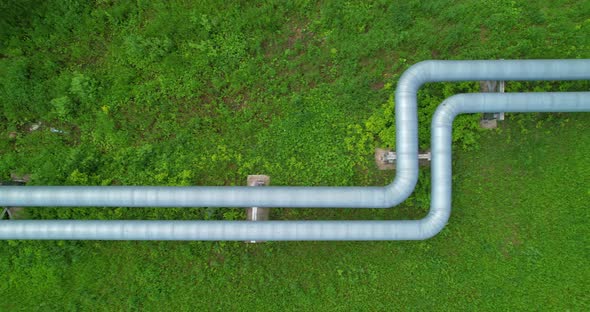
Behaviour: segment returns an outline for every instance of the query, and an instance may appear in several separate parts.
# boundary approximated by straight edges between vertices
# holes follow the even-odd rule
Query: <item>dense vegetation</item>
[[[4,1],[0,3],[0,180],[8,180],[11,173],[30,174],[34,185],[244,185],[247,174],[268,173],[274,185],[383,185],[393,176],[376,170],[371,156],[374,146],[394,147],[393,92],[400,74],[410,65],[425,59],[590,58],[590,3],[586,1],[500,1],[271,2],[267,3],[192,1]],[[589,265],[585,201],[589,195],[590,119],[584,115],[510,115],[509,126],[488,134],[477,129],[478,115],[462,116],[456,121],[454,136],[458,150],[455,209],[451,224],[438,238],[425,242],[325,243],[269,243],[253,246],[240,243],[50,242],[0,242],[0,289],[2,310],[121,309],[192,309],[200,305],[214,309],[315,307],[318,303],[333,309],[402,307],[431,308],[436,297],[448,308],[474,304],[491,309],[496,307],[579,309],[590,304],[583,292]],[[170,209],[81,208],[39,208],[26,210],[30,219],[244,219],[243,209],[214,208]],[[273,209],[273,219],[417,218],[428,208],[428,173],[425,169],[415,195],[399,209],[373,211],[293,209]],[[429,121],[434,108],[450,94],[478,91],[477,83],[429,84],[420,93],[420,147],[429,147]],[[589,82],[509,82],[508,91],[562,91],[589,90]]]

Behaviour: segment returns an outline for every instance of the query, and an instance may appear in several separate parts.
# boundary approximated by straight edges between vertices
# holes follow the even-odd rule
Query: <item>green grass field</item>
[[[393,173],[376,171],[372,153],[374,147],[394,147],[393,92],[400,74],[412,64],[427,59],[590,58],[590,4],[586,1],[427,1],[218,3],[181,1],[164,2],[68,1],[0,2],[0,178],[8,181],[11,173],[32,174],[32,185],[244,185],[247,174],[269,174],[273,185],[383,185],[393,178]],[[589,309],[590,247],[588,226],[590,187],[590,114],[511,114],[496,132],[478,130],[478,115],[462,116],[455,123],[453,214],[447,227],[435,239],[419,242],[268,242],[254,245],[237,242],[142,242],[0,241],[0,311],[129,310],[555,310],[585,311]],[[148,209],[47,207],[26,209],[26,219],[244,219],[244,210],[235,208]],[[415,194],[400,207],[383,210],[273,208],[272,219],[406,219],[423,217],[429,204],[429,172],[424,168]],[[430,117],[437,104],[452,94],[479,91],[477,82],[428,84],[419,94],[420,146],[428,149]],[[508,82],[506,91],[589,91],[590,82]],[[42,122],[38,131],[29,131],[30,126]],[[50,132],[53,127],[66,133]]]

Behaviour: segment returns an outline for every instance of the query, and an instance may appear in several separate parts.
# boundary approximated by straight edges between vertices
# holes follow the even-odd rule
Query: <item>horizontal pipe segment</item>
[[[244,186],[205,186],[201,187],[113,186],[17,186],[13,187],[0,187],[0,206],[63,206],[142,207],[232,207],[236,206],[243,207],[335,207],[356,207],[355,204],[362,203],[362,207],[384,207],[385,197],[385,187],[290,187],[270,186],[262,188],[255,188]]]
[[[431,207],[427,216],[420,220],[368,221],[260,221],[256,222],[240,221],[82,221],[60,220],[38,221],[0,221],[0,239],[55,239],[66,240],[73,239],[96,240],[261,240],[269,241],[302,240],[418,240],[427,239],[439,233],[447,223],[451,213],[452,171],[452,122],[459,113],[490,112],[590,112],[590,92],[573,92],[571,93],[483,93],[455,95],[447,99],[437,108],[432,121]]]
[[[501,60],[499,61],[424,61],[409,68],[401,77],[396,90],[396,152],[397,156],[395,177],[392,183],[383,187],[275,187],[255,188],[226,186],[222,187],[203,186],[199,187],[110,186],[106,187],[82,186],[32,186],[20,187],[0,186],[0,206],[79,206],[172,207],[268,207],[349,208],[388,208],[397,205],[409,197],[415,187],[418,176],[418,158],[417,91],[423,83],[443,81],[496,80],[573,80],[590,79],[590,60]]]

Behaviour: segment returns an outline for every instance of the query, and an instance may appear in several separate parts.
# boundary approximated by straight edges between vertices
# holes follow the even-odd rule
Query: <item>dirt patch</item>
[[[488,41],[489,30],[484,26],[481,26],[480,29],[480,42],[484,43]]]
[[[381,170],[394,170],[395,168],[395,163],[388,163],[383,160],[386,154],[390,152],[392,150],[386,149],[376,148],[375,151],[375,161],[378,169]]]
[[[222,97],[222,101],[229,107],[233,110],[236,111],[242,111],[248,108],[249,108],[249,104],[250,100],[249,94],[243,91],[241,91],[234,95]]]
[[[371,86],[371,88],[372,90],[377,91],[383,89],[383,88],[385,84],[383,81],[378,82],[374,83]]]
[[[303,31],[304,27],[300,25],[295,27],[292,30],[292,35],[288,37],[287,43],[287,47],[289,48],[293,48],[297,41],[298,41],[303,39]]]
[[[299,21],[300,22],[293,22],[288,31],[289,35],[287,38],[286,42],[280,44],[277,42],[270,40],[266,40],[262,42],[261,46],[264,52],[265,58],[271,58],[278,53],[282,53],[286,50],[295,48],[298,43],[302,44],[304,46],[308,44],[314,36],[314,33],[306,30],[309,23],[308,21],[303,22]],[[300,56],[304,52],[300,52],[299,55],[294,55],[293,58]]]
[[[511,258],[510,250],[514,248],[520,246],[524,243],[523,242],[519,234],[518,228],[514,225],[509,225],[506,230],[509,234],[505,236],[503,245],[500,251],[501,251],[502,255],[507,259]]]
[[[439,59],[440,55],[440,52],[437,50],[432,50],[431,53],[431,57],[434,59]]]
[[[208,264],[210,268],[216,267],[223,264],[225,262],[225,258],[223,254],[220,252],[216,252],[218,251],[211,250],[211,253],[208,260]]]

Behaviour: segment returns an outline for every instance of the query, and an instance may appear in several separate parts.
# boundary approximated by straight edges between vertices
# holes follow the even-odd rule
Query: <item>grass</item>
[[[270,2],[254,5],[246,2],[221,4],[217,1],[116,2],[26,1],[0,2],[0,176],[4,181],[13,173],[31,173],[33,185],[244,185],[246,174],[269,173],[274,185],[382,185],[392,179],[392,173],[376,171],[372,157],[373,147],[394,147],[393,92],[400,74],[411,64],[426,59],[590,58],[589,5],[587,1],[482,2],[464,1]],[[0,246],[0,310],[392,310],[514,309],[587,310],[590,304],[584,292],[588,275],[587,204],[589,197],[589,118],[586,114],[512,115],[499,132],[479,132],[476,115],[462,116],[455,121],[454,211],[449,224],[439,236],[425,242],[299,242],[250,245],[226,242],[57,242],[3,241]],[[207,208],[179,209],[75,208],[28,208],[29,219],[232,219],[245,217],[242,209]],[[416,193],[399,208],[383,210],[315,209],[272,209],[272,219],[417,219],[428,211],[429,173],[424,169]],[[451,94],[479,91],[477,82],[429,84],[419,94],[420,147],[428,149],[430,117],[435,107]],[[507,91],[588,91],[590,82],[508,82]],[[41,130],[30,132],[27,128],[42,121]],[[51,127],[66,131],[60,135],[49,131]]]
[[[432,240],[418,242],[269,242],[255,245],[233,242],[10,242],[1,245],[3,260],[0,264],[0,274],[6,278],[0,290],[6,299],[0,306],[4,310],[203,310],[389,310],[393,309],[430,310],[480,309],[485,310],[585,310],[589,303],[585,288],[589,274],[587,204],[590,197],[590,167],[587,156],[590,151],[590,136],[581,134],[590,133],[590,116],[582,114],[562,114],[536,128],[539,119],[533,117],[522,123],[523,129],[511,118],[503,124],[500,131],[484,133],[478,151],[456,152],[453,213],[448,226]]]

